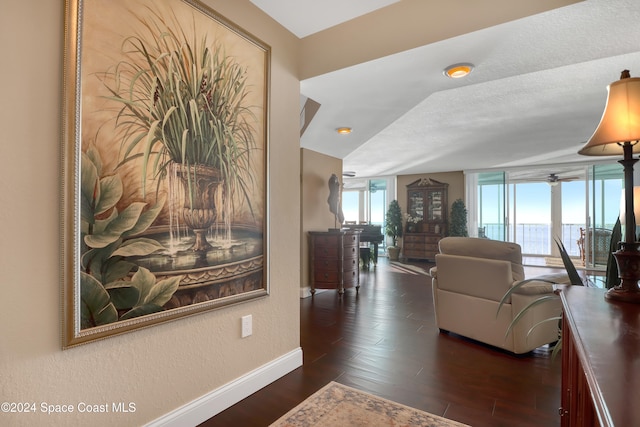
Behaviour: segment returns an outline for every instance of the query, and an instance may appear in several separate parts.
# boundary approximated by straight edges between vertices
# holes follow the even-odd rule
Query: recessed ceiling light
[[[444,69],[444,75],[453,78],[461,78],[467,76],[474,68],[473,64],[467,63],[461,63],[459,64],[455,64],[448,67]]]
[[[340,134],[350,134],[352,131],[353,130],[349,127],[341,127],[336,129],[336,131]]]

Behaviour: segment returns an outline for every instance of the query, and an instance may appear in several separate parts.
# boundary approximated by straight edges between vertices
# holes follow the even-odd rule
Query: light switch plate
[[[241,318],[242,324],[242,338],[248,337],[248,336],[252,335],[252,315],[246,315]]]

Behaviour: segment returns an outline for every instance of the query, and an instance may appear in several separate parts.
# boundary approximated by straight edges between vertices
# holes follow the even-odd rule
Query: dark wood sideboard
[[[359,290],[359,237],[360,231],[354,230],[334,230],[325,232],[309,231],[310,269],[310,280],[311,294],[313,295],[316,289],[337,289],[339,294],[343,294],[345,288],[354,287]]]
[[[640,391],[640,304],[613,302],[604,299],[605,290],[597,288],[576,286],[567,286],[560,289],[560,294],[564,310],[562,344],[562,389],[560,415],[562,427],[575,426],[616,426],[620,427],[640,426],[640,404],[634,401]]]

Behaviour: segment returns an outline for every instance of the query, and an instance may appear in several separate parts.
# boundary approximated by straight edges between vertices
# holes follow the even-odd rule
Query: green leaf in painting
[[[134,202],[129,205],[110,222],[105,229],[105,234],[111,234],[116,233],[120,236],[125,232],[133,228],[136,224],[146,203],[140,202]]]
[[[155,220],[159,214],[163,207],[165,203],[166,197],[163,197],[151,208],[141,213],[141,214],[134,227],[127,231],[123,236],[125,237],[138,234],[145,231]]]
[[[85,235],[84,240],[85,243],[88,247],[98,249],[104,248],[119,240],[121,236],[119,233],[97,233],[93,234]]]
[[[99,182],[100,186],[100,197],[95,208],[95,214],[99,215],[105,212],[115,206],[122,196],[123,192],[123,187],[121,179],[117,175],[114,175],[101,178]]]
[[[174,277],[162,280],[156,283],[147,296],[144,302],[146,304],[154,304],[158,306],[162,306],[168,302],[178,288],[181,277]]]
[[[116,241],[122,237],[124,232],[133,228],[136,224],[143,208],[147,203],[135,202],[128,206],[120,214],[115,208],[109,218],[102,220],[96,220],[94,233],[90,235],[85,236],[84,240],[87,245],[92,248],[102,248]]]
[[[125,320],[137,317],[162,311],[162,307],[160,307],[154,304],[144,304],[146,305],[137,306],[129,311],[122,315],[121,320]]]
[[[100,154],[94,144],[90,144],[85,153],[88,160],[96,167],[97,176],[101,176],[102,172],[102,160]]]
[[[137,305],[142,304],[146,302],[148,296],[156,282],[155,276],[147,269],[141,266],[133,276],[130,283],[138,289],[140,294],[138,303]]]
[[[81,290],[81,328],[87,328],[102,325],[114,322],[118,320],[118,315],[114,306],[110,301],[109,295],[100,282],[91,276],[81,272],[81,280],[80,284]]]
[[[106,230],[110,223],[115,220],[118,216],[118,209],[113,209],[108,217],[101,218],[95,220],[93,229],[92,234],[99,234],[106,233]]]
[[[135,239],[127,240],[117,249],[113,252],[112,256],[143,256],[148,255],[156,251],[165,249],[164,247],[155,240],[144,238],[137,238]]]
[[[103,283],[110,283],[121,279],[128,275],[136,266],[134,263],[127,261],[119,259],[113,263],[113,257],[107,261],[103,277]]]
[[[116,309],[121,310],[129,309],[134,306],[135,306],[139,299],[139,291],[127,281],[119,281],[108,285],[105,288],[109,295]]]
[[[99,191],[98,176],[95,165],[89,160],[87,156],[83,154],[81,164],[80,198],[81,220],[90,224],[93,224],[95,215],[94,208],[95,200]]]

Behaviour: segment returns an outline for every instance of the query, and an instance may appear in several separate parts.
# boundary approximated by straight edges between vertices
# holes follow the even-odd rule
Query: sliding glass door
[[[608,258],[610,235],[619,216],[623,187],[623,170],[621,165],[617,163],[612,164],[596,165],[589,168],[589,183],[588,187],[590,203],[589,208],[589,226],[585,233],[585,243],[584,256],[587,267],[596,268],[606,266]]]
[[[577,257],[581,257],[582,233],[588,221],[587,216],[587,187],[585,178],[579,180],[563,182],[559,185],[561,193],[561,235],[562,242],[570,256]]]
[[[475,188],[467,187],[472,196],[466,199],[473,202],[469,223],[478,225],[478,236],[520,243],[524,255],[558,258],[559,254],[555,241],[560,239],[571,257],[577,258],[577,264],[592,268],[605,268],[611,232],[618,217],[623,180],[622,167],[617,163],[593,165],[557,165],[497,172],[467,173],[467,180]]]
[[[507,237],[506,222],[506,197],[505,172],[486,172],[477,174],[477,221],[469,221],[472,223],[476,222],[478,227],[477,234],[478,237],[504,241]],[[474,230],[469,230],[472,236]]]
[[[388,204],[387,195],[387,179],[373,179],[369,181],[369,202],[368,200],[369,223],[382,226],[384,225],[385,216]]]

